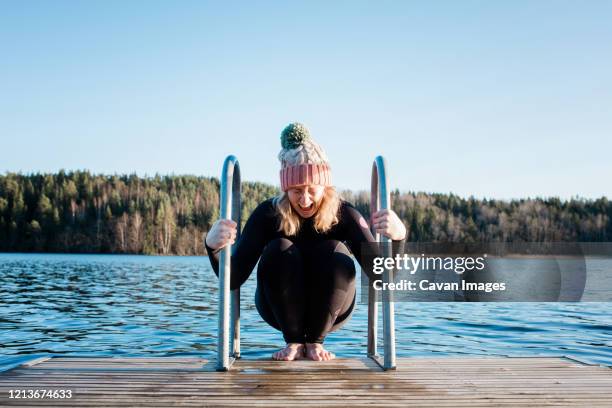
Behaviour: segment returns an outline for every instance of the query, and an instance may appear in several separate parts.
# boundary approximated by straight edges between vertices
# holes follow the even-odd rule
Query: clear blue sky
[[[224,155],[235,153],[241,161],[244,178],[278,184],[279,131],[290,121],[303,121],[330,156],[335,182],[341,188],[368,189],[372,158],[378,153],[387,156],[393,186],[405,191],[452,192],[464,196],[504,198],[535,196],[612,197],[612,1],[466,1],[298,2],[106,1],[4,1],[0,8],[0,171],[50,171],[80,169],[109,173],[218,175]]]

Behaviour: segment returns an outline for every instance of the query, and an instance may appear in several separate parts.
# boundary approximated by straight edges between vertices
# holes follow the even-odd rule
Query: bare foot
[[[334,359],[335,357],[334,353],[331,352],[324,349],[322,344],[316,343],[306,343],[306,358],[316,361],[325,361]]]
[[[304,358],[304,352],[305,348],[303,344],[297,343],[288,343],[285,348],[273,353],[272,358],[275,360],[290,361],[295,360],[299,360]]]

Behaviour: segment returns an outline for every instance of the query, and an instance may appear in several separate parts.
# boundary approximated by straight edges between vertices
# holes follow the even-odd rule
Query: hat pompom
[[[303,124],[295,122],[296,123],[292,123],[285,127],[281,134],[281,145],[283,149],[293,149],[298,147],[304,144],[304,142],[310,139],[310,135],[308,130]]]

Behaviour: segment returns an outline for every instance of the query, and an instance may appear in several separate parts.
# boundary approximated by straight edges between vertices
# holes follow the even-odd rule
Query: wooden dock
[[[400,358],[397,370],[384,372],[370,359],[342,359],[319,363],[309,361],[283,362],[239,359],[230,372],[216,372],[212,361],[195,358],[71,358],[43,359],[0,373],[0,406],[221,406],[408,406],[431,407],[524,407],[565,406],[582,407],[612,407],[612,370],[608,367],[588,365],[565,358],[508,358],[498,357],[476,358]],[[72,390],[72,399],[10,399],[8,390]]]

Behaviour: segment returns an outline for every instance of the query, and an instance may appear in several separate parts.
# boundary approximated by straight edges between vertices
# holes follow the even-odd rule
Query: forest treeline
[[[203,237],[218,216],[219,198],[219,181],[215,178],[188,176],[95,175],[85,171],[61,172],[54,174],[22,174],[8,173],[0,176],[0,252],[60,252],[204,255]],[[452,194],[401,193],[395,190],[392,195],[393,208],[408,227],[409,241],[434,242],[547,242],[572,241],[591,242],[612,241],[612,203],[606,198],[561,200],[557,198],[512,200],[508,201],[457,197]],[[278,194],[278,188],[262,183],[246,182],[243,186],[242,218],[244,222],[259,202]],[[342,196],[356,206],[365,216],[369,216],[369,193],[342,191]]]

